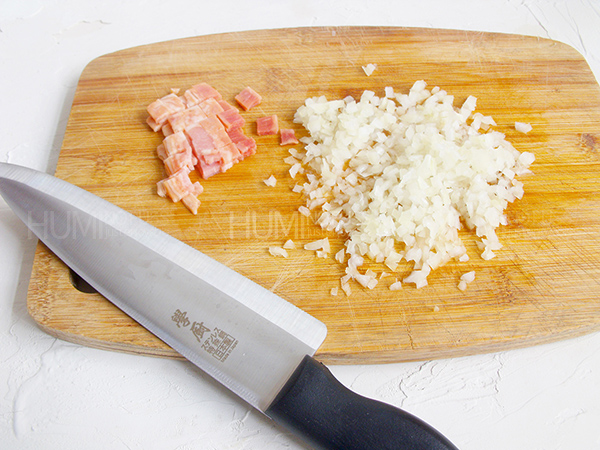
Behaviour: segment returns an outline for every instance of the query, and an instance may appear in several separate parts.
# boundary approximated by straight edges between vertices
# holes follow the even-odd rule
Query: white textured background
[[[569,44],[581,52],[600,79],[600,1],[488,0],[351,1],[331,0],[276,1],[272,0],[186,1],[84,1],[0,0],[0,160],[50,171],[54,170],[77,81],[85,65],[100,55],[132,46],[202,34],[268,28],[333,25],[378,25],[447,28],[527,34],[553,39]],[[277,427],[187,363],[94,350],[57,340],[40,331],[26,313],[26,296],[35,244],[19,221],[0,198],[0,449],[305,449],[302,443]],[[343,383],[362,394],[400,406],[428,421],[449,437],[462,450],[589,450],[600,449],[600,332],[582,338],[527,349],[448,360],[369,366],[336,366],[330,368]]]

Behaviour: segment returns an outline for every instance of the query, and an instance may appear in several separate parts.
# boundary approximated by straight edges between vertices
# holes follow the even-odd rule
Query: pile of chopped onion
[[[466,249],[457,232],[463,223],[479,237],[484,259],[489,259],[502,247],[494,230],[507,222],[504,211],[508,204],[523,196],[523,184],[514,177],[526,173],[534,160],[534,154],[516,151],[502,133],[489,129],[495,123],[492,118],[475,112],[476,98],[469,96],[461,107],[453,106],[454,97],[437,87],[427,90],[425,81],[417,81],[407,94],[398,94],[390,87],[385,87],[385,96],[379,97],[372,91],[365,91],[358,102],[351,97],[329,101],[324,97],[308,98],[295,114],[294,121],[303,125],[310,135],[301,139],[303,151],[291,149],[288,159],[292,179],[303,173],[306,181],[296,185],[294,191],[303,193],[307,204],[299,209],[304,214],[318,212],[317,222],[324,230],[332,230],[346,237],[344,252],[335,258],[346,262],[346,276],[342,278],[342,289],[349,294],[349,280],[354,279],[367,288],[372,288],[379,282],[374,271],[359,272],[365,257],[384,263],[394,272],[402,260],[414,263],[412,271],[402,282],[415,284],[417,288],[425,286],[430,272],[454,258],[460,261],[468,260]]]

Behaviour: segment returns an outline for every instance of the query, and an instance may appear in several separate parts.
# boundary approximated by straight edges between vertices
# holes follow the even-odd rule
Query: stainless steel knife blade
[[[0,191],[11,208],[36,235],[62,260],[105,297],[177,351],[262,412],[269,405],[305,355],[313,355],[326,336],[326,328],[323,323],[250,280],[118,207],[88,192],[54,177],[25,168],[1,164],[0,169]]]
[[[12,164],[0,163],[0,193],[16,214],[57,256],[101,294],[181,354],[260,411],[300,435],[317,448],[350,450],[355,449],[456,450],[455,446],[436,430],[419,419],[395,407],[359,396],[341,385],[322,364],[311,358],[327,336],[323,323],[276,295],[218,262],[118,207],[76,186],[44,173]]]

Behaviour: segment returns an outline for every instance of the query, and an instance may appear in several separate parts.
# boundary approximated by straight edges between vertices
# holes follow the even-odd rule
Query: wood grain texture
[[[103,197],[261,284],[326,323],[330,333],[316,356],[325,363],[374,363],[450,357],[544,343],[600,330],[600,89],[584,58],[573,49],[555,41],[523,36],[446,30],[361,27],[264,30],[196,37],[132,48],[97,58],[84,69],[78,85],[55,175]],[[534,174],[523,178],[526,195],[508,208],[509,223],[497,232],[504,247],[490,262],[479,258],[473,233],[462,231],[471,259],[465,263],[452,262],[430,274],[428,286],[418,290],[410,285],[397,292],[387,288],[394,278],[385,279],[372,291],[353,285],[353,295],[330,296],[330,288],[338,286],[344,267],[330,259],[315,258],[313,252],[292,250],[288,259],[270,257],[267,248],[292,238],[301,248],[304,243],[329,235],[334,253],[342,246],[343,238],[325,233],[296,210],[303,200],[290,190],[294,183],[287,175],[287,148],[281,147],[276,136],[255,136],[254,121],[260,116],[277,113],[282,127],[294,127],[301,136],[305,132],[292,122],[294,111],[310,96],[325,95],[330,99],[358,96],[367,88],[381,95],[386,85],[404,93],[417,79],[449,91],[460,105],[469,94],[478,97],[478,111],[494,116],[497,126],[518,149],[535,153]],[[164,175],[154,151],[161,139],[145,125],[146,105],[175,88],[185,89],[201,81],[211,84],[229,101],[248,84],[264,96],[262,105],[244,114],[246,132],[257,139],[259,153],[225,173],[202,182],[205,190],[198,215],[155,195],[155,185]],[[29,313],[43,329],[61,338],[91,346],[175,358],[177,354],[98,295],[80,293],[71,286],[67,269],[40,243],[36,253],[28,298]],[[460,274],[475,269],[477,278],[464,293],[456,288]],[[530,122],[534,130],[526,135],[514,131],[514,121]],[[360,66],[376,62],[377,70],[368,78]],[[270,189],[262,181],[273,174],[280,181]],[[408,264],[399,267],[399,279],[412,270]]]

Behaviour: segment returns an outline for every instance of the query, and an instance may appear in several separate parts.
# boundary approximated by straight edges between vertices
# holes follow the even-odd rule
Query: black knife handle
[[[387,404],[360,396],[343,386],[324,365],[307,355],[278,396],[265,412],[270,418],[304,438],[317,449],[362,450],[458,450],[451,442],[436,430],[418,418],[402,410]]]

